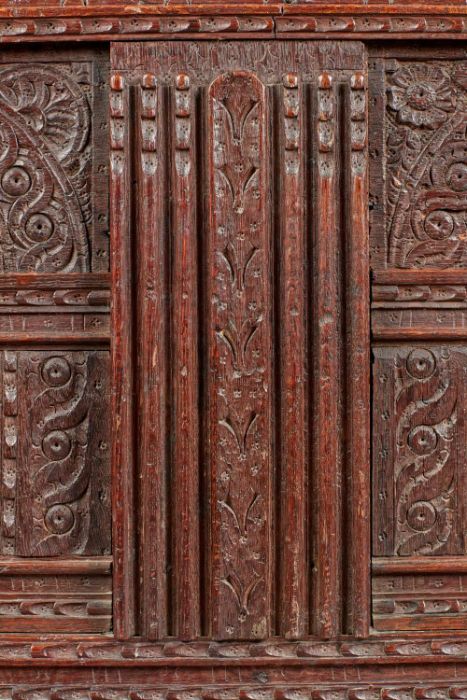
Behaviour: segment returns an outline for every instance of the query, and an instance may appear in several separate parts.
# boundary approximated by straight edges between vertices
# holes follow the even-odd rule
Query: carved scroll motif
[[[454,512],[456,501],[456,458],[455,449],[456,425],[458,420],[456,372],[449,350],[444,348],[437,352],[423,348],[415,348],[404,358],[398,355],[396,361],[395,413],[398,418],[395,432],[396,448],[394,470],[395,508],[395,554],[402,556],[442,554],[453,533]]]
[[[91,218],[90,193],[90,110],[87,98],[79,82],[63,70],[47,65],[16,64],[0,69],[0,271],[68,272],[89,271],[90,265],[87,225]]]
[[[106,405],[108,398],[108,354],[104,352],[20,352],[7,354],[11,366],[14,357],[23,383],[18,387],[16,429],[16,478],[11,487],[14,491],[16,504],[15,555],[37,557],[70,554],[108,554],[110,549],[109,442]]]
[[[268,559],[270,430],[270,388],[271,354],[268,259],[269,235],[265,215],[266,177],[265,172],[266,150],[265,90],[253,73],[236,72],[221,76],[212,83],[209,92],[212,125],[210,134],[212,193],[211,225],[213,278],[210,304],[212,311],[211,375],[213,384],[211,406],[213,490],[217,537],[215,548],[214,586],[217,590],[218,608],[215,612],[216,635],[261,637],[267,634]]]
[[[388,261],[390,265],[400,268],[436,268],[463,267],[467,266],[467,91],[467,63],[426,62],[422,63],[401,64],[393,73],[387,74],[387,132],[386,136],[388,177],[387,192]]]

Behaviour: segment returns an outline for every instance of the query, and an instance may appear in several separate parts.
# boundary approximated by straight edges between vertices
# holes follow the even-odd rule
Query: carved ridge
[[[341,664],[345,662],[365,665],[377,663],[380,659],[387,664],[387,659],[398,660],[416,658],[422,663],[431,663],[438,658],[454,662],[465,659],[467,652],[467,638],[460,636],[456,638],[439,638],[435,640],[417,639],[408,640],[394,639],[388,640],[333,642],[306,640],[298,642],[278,640],[268,640],[259,643],[241,642],[177,642],[145,643],[117,642],[112,640],[72,642],[64,640],[33,642],[14,640],[0,642],[0,666],[8,665],[13,660],[29,664],[31,659],[39,659],[74,663],[79,660],[80,664],[99,662],[113,664],[120,662],[153,665],[166,665],[169,659],[173,664],[182,666],[187,658],[209,666],[216,662],[225,665],[247,659],[254,659],[257,666],[282,665],[286,659],[301,661],[307,666],[311,664]]]
[[[186,686],[174,688],[170,686],[151,686],[134,684],[130,686],[112,685],[39,685],[1,686],[2,697],[14,700],[32,700],[39,696],[47,700],[75,698],[79,700],[106,700],[110,697],[114,700],[184,700],[188,697],[198,700],[210,700],[218,696],[231,700],[289,700],[298,696],[306,700],[328,700],[330,696],[343,700],[407,700],[431,700],[435,697],[439,700],[463,700],[467,692],[467,686],[462,682],[452,685],[416,684],[418,685],[386,683],[380,681],[374,684],[362,683],[358,685],[340,684],[298,684],[291,686],[262,685],[258,686],[229,686],[228,690],[221,686]]]
[[[366,151],[367,143],[367,100],[365,86],[365,76],[362,72],[357,72],[351,76],[350,85],[350,137],[351,159],[351,168],[353,173],[360,175],[365,172],[367,161]]]
[[[37,19],[0,19],[0,35],[4,41],[18,41],[18,37],[35,36],[44,37],[101,36],[136,35],[202,35],[211,36],[217,34],[250,36],[254,34],[273,35],[275,29],[278,35],[331,33],[335,36],[344,35],[373,35],[400,34],[409,36],[429,34],[448,35],[463,35],[467,30],[467,19],[461,14],[451,14],[440,17],[421,15],[406,16],[402,15],[380,16],[370,12],[363,14],[326,16],[315,12],[311,15],[283,17],[278,16],[264,17],[255,15],[221,16],[166,16],[162,18],[153,16],[120,18],[116,16],[77,19],[64,17]]]

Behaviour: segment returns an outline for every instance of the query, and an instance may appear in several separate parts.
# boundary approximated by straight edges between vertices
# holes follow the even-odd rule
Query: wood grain
[[[144,619],[167,594],[167,630],[188,641],[206,633],[217,639],[263,639],[275,633],[297,639],[312,632],[330,638],[345,628],[368,628],[368,537],[358,523],[366,498],[359,490],[365,479],[368,412],[366,400],[354,401],[368,369],[366,308],[368,304],[364,214],[366,197],[365,76],[365,56],[362,45],[280,44],[274,52],[258,42],[249,46],[167,42],[113,46],[113,67],[128,83],[128,95],[150,79],[159,107],[152,133],[154,177],[164,184],[147,211],[140,208],[140,189],[134,205],[140,213],[138,259],[150,259],[139,275],[156,274],[152,256],[157,255],[158,287],[153,299],[143,297],[146,316],[140,318],[140,383],[157,353],[167,369],[165,384],[153,401],[148,397],[136,419],[143,441],[159,418],[158,436],[158,479],[168,473],[166,493],[158,488],[157,527],[146,523],[139,532],[142,572],[159,550],[169,569],[143,586],[140,608]],[[355,575],[344,572],[342,554],[344,517],[354,518],[348,539]],[[344,621],[343,586],[351,586],[358,610],[359,621]],[[334,433],[336,424],[344,427],[344,389],[349,381],[348,441]],[[355,308],[346,338],[342,306],[345,298]],[[155,250],[155,220],[168,243]],[[146,487],[142,486],[143,511],[149,516]],[[164,324],[155,338],[147,322]],[[355,378],[345,378],[347,356]],[[164,529],[160,514],[172,508]],[[348,261],[349,282],[341,278]],[[343,224],[345,198],[349,224]],[[341,245],[345,230],[348,234],[348,247]],[[339,127],[344,115],[350,129]],[[163,194],[171,193],[167,210]],[[133,115],[137,132],[141,117]],[[327,63],[340,69],[325,70]],[[314,383],[308,376],[314,366]]]
[[[140,609],[142,634],[149,639],[168,635],[168,599],[167,570],[169,558],[167,536],[169,527],[166,495],[168,473],[168,443],[163,437],[170,427],[166,393],[169,385],[167,359],[169,328],[169,308],[167,270],[168,244],[165,234],[165,224],[167,192],[162,174],[164,170],[164,152],[160,145],[160,137],[164,124],[162,109],[163,98],[153,73],[145,73],[136,89],[135,110],[135,135],[137,180],[136,207],[137,222],[136,241],[137,258],[146,262],[136,270],[137,358],[138,433],[138,468],[140,479],[138,495],[141,517],[139,531]]]
[[[0,35],[4,47],[0,64],[0,338],[2,363],[0,537],[0,685],[5,698],[211,699],[215,697],[395,700],[462,699],[467,692],[463,450],[467,278],[465,272],[465,11],[462,3],[316,2],[272,3],[50,1],[25,1],[0,7]],[[373,411],[373,502],[370,516],[369,433],[369,243],[372,257]],[[112,126],[112,283],[108,271],[107,130]],[[49,360],[71,379],[43,393]],[[113,77],[110,119],[107,114],[107,41],[126,38],[112,46]],[[107,422],[112,418],[112,548],[111,552]],[[43,460],[42,455],[59,454],[72,443],[72,458]],[[78,529],[46,535],[72,521]],[[370,579],[370,525],[374,546]],[[56,47],[29,46],[52,39]],[[113,370],[107,375],[109,346]],[[80,47],[82,39],[101,43]]]
[[[133,318],[133,280],[130,220],[132,216],[130,192],[131,173],[129,153],[128,94],[125,90],[122,75],[112,75],[110,105],[111,125],[111,193],[113,232],[112,265],[112,383],[113,388],[112,397],[112,503],[114,570],[114,594],[115,636],[125,639],[135,633],[136,595],[135,580],[136,560],[134,505],[134,463],[135,459],[134,410],[134,387]]]

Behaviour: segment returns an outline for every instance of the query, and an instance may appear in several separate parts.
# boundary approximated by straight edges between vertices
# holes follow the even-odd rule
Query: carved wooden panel
[[[383,269],[466,268],[467,261],[465,246],[467,199],[466,131],[467,115],[467,64],[465,60],[421,60],[415,57],[377,61],[373,85],[375,95],[373,168],[375,175],[373,197],[376,210],[373,217],[372,238],[373,267],[377,270]],[[384,113],[384,119],[378,119],[377,113]]]
[[[375,505],[374,554],[380,556],[398,556],[402,557],[465,553],[467,526],[463,495],[466,489],[462,452],[466,437],[464,433],[465,374],[467,358],[463,347],[450,346],[425,346],[375,349],[374,378],[374,456],[375,462],[374,501]]]
[[[125,527],[116,534],[115,578],[123,592],[118,635],[125,637],[135,631],[154,639],[170,635],[189,640],[205,634],[219,640],[262,639],[275,634],[296,639],[312,632],[326,638],[344,628],[362,634],[368,624],[368,530],[358,525],[359,484],[368,465],[365,390],[368,364],[360,362],[367,341],[366,268],[366,78],[363,46],[358,44],[164,43],[114,45],[111,105],[112,187],[118,246],[114,251],[116,321],[119,330],[114,369],[120,388],[115,403],[115,425],[127,438],[114,455],[121,470],[117,479]],[[358,313],[345,336],[340,301],[345,298]],[[345,444],[335,437],[334,428],[356,419]],[[342,566],[339,552],[345,540],[355,576]],[[355,497],[346,531],[342,529],[343,501]],[[353,603],[344,610],[343,587],[353,591]],[[131,499],[140,500],[140,515],[134,516]],[[140,574],[139,610],[133,593]],[[133,177],[139,183],[134,199],[129,184]],[[126,466],[130,459],[137,478],[131,479]],[[139,547],[136,562],[128,541]],[[129,356],[135,362],[132,374],[127,371]],[[344,374],[344,356],[353,373]],[[349,241],[359,239],[359,254]],[[135,533],[135,516],[143,522]]]
[[[222,596],[224,603],[217,609],[213,625],[233,632],[238,623],[248,625],[247,636],[264,637],[267,632],[270,603],[269,542],[271,522],[270,508],[271,470],[271,392],[272,350],[270,266],[270,231],[266,217],[266,185],[268,177],[265,87],[253,73],[239,71],[218,77],[209,87],[209,174],[211,191],[210,206],[211,225],[209,251],[212,274],[208,295],[212,308],[209,349],[211,381],[216,388],[210,400],[210,434],[213,483],[215,503],[212,542],[214,559],[216,596]]]
[[[2,222],[0,236],[0,272],[83,272],[108,270],[109,241],[106,194],[107,160],[106,76],[103,62],[79,52],[68,60],[42,61],[40,55],[32,63],[29,55],[12,56],[10,61],[6,52],[0,64],[0,136],[2,144],[0,159],[0,214]],[[99,187],[93,186],[99,180]]]
[[[20,556],[95,555],[110,554],[110,504],[109,461],[110,441],[108,413],[109,389],[108,353],[104,351],[78,352],[37,351],[23,352],[5,351],[3,358],[5,406],[18,417],[15,428],[17,525],[14,552]],[[4,465],[4,483],[9,479],[9,463]],[[7,430],[4,442],[8,445],[12,438]],[[10,407],[8,400],[13,394],[15,405]]]
[[[0,568],[0,629],[16,631],[107,631],[110,626],[111,587],[109,562],[103,562],[103,568],[96,579],[89,561],[83,559],[81,576],[66,576],[66,559],[72,557],[101,557],[111,553],[110,512],[109,356],[108,351],[4,350],[1,356],[2,424]],[[35,562],[42,557],[48,557],[45,567]],[[26,569],[15,557],[25,557]]]

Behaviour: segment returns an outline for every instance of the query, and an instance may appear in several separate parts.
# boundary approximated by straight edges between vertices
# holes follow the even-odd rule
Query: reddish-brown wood
[[[464,3],[331,2],[124,2],[120,0],[8,0],[0,9],[0,327],[1,442],[0,469],[0,694],[6,698],[268,699],[417,700],[466,697],[467,618],[465,536],[465,339],[467,335],[467,277],[465,271],[466,16]],[[111,215],[112,268],[109,273],[109,210]],[[64,48],[32,46],[52,39]],[[370,414],[373,444],[370,476]]]
[[[165,129],[171,124],[172,130],[170,137],[173,148],[170,158],[172,170],[170,196],[171,200],[170,229],[172,270],[170,291],[172,356],[170,364],[173,398],[171,402],[172,462],[172,482],[177,485],[172,491],[172,505],[174,513],[181,515],[173,521],[173,548],[174,588],[177,593],[173,600],[174,614],[173,634],[182,639],[190,639],[200,635],[200,518],[199,487],[200,475],[199,374],[200,352],[199,346],[198,295],[198,223],[202,215],[198,210],[203,208],[196,189],[196,172],[197,168],[196,135],[197,130],[195,97],[191,88],[190,77],[181,68],[170,91],[170,103]]]
[[[131,196],[133,161],[130,155],[130,137],[127,117],[130,99],[122,77],[118,74],[111,77],[110,114],[111,154],[110,183],[113,229],[112,270],[112,403],[113,423],[112,466],[112,498],[114,573],[113,577],[114,629],[116,637],[125,639],[136,632],[136,596],[135,575],[136,571],[135,504],[135,459],[136,443],[134,413],[135,397],[134,314],[132,250],[131,241],[133,209]],[[119,434],[122,439],[115,439]]]
[[[280,170],[279,193],[283,193],[283,206],[278,207],[277,213],[280,237],[275,249],[278,260],[279,292],[282,302],[279,306],[278,354],[281,365],[288,368],[287,374],[281,372],[278,387],[280,394],[280,414],[278,418],[280,430],[280,519],[282,530],[280,534],[282,545],[278,553],[280,597],[277,610],[279,633],[287,638],[300,638],[309,630],[309,611],[308,588],[310,572],[306,525],[309,509],[309,478],[307,463],[310,455],[309,412],[308,393],[310,389],[308,359],[306,351],[306,339],[309,326],[308,291],[305,262],[308,258],[309,250],[305,232],[306,190],[306,165],[302,159],[306,140],[306,130],[304,122],[304,86],[297,73],[286,73],[280,88],[283,112],[279,125]]]
[[[137,259],[146,261],[136,269],[137,283],[137,300],[135,312],[137,316],[138,408],[140,423],[138,432],[139,450],[138,454],[140,519],[140,535],[139,564],[141,593],[139,603],[141,633],[149,639],[164,637],[168,634],[168,592],[166,580],[168,564],[167,538],[169,510],[165,498],[168,474],[168,446],[163,436],[171,426],[167,404],[168,376],[167,357],[168,353],[169,319],[167,265],[169,250],[165,225],[167,192],[166,184],[160,175],[164,168],[163,152],[158,148],[158,136],[165,126],[162,114],[163,99],[153,74],[147,72],[136,90],[135,121],[138,128],[135,134],[137,181],[136,211],[137,215]]]
[[[342,485],[345,442],[333,432],[336,422],[343,423],[344,359],[346,352],[341,304],[347,292],[338,277],[349,256],[339,242],[342,232],[335,201],[349,193],[348,215],[358,221],[364,196],[365,144],[360,135],[366,121],[364,93],[365,54],[361,45],[335,45],[332,55],[319,45],[284,44],[281,55],[268,54],[261,45],[170,44],[113,46],[114,68],[133,87],[151,72],[167,102],[161,104],[162,120],[172,119],[169,141],[159,138],[155,146],[173,203],[169,220],[170,260],[160,248],[172,303],[167,398],[171,416],[169,501],[176,510],[168,535],[173,571],[162,585],[169,585],[173,597],[169,629],[182,638],[198,637],[201,629],[210,630],[214,638],[265,638],[276,628],[289,638],[307,634],[310,601],[312,630],[328,638],[342,629],[343,611],[341,592],[344,581],[366,594],[358,579],[367,580],[368,538],[354,555],[361,566],[351,575],[343,571],[340,552],[345,498],[352,513],[354,500]],[[340,92],[347,85],[351,102],[352,144],[337,127],[338,110],[345,108]],[[365,315],[361,324],[349,330],[349,352],[365,353]],[[308,335],[306,313],[313,287],[325,310],[316,309]],[[323,358],[315,368],[316,386],[310,397],[307,375],[314,354]],[[303,237],[305,223],[316,226],[313,250]],[[318,505],[311,532],[307,530],[307,514],[314,498]],[[318,147],[318,166],[308,173],[305,163]],[[313,123],[316,131],[297,132],[301,104],[303,124]],[[204,607],[198,609],[197,587],[205,580]],[[343,151],[354,175],[344,184]],[[349,448],[353,456],[366,436],[360,432]],[[294,187],[303,192],[303,202],[294,212]],[[307,567],[311,547],[314,554],[315,584]],[[205,547],[200,569],[198,543],[199,526]],[[210,469],[200,475],[197,458],[202,455]],[[281,187],[288,186],[286,210],[281,206]],[[365,279],[365,250],[358,256],[363,272],[355,272]],[[313,109],[305,95],[312,91],[319,103]],[[314,283],[305,273],[317,260]],[[142,553],[146,550],[149,531],[142,531]],[[163,200],[153,200],[161,221]],[[334,318],[332,332],[328,334],[326,316]],[[325,221],[330,223],[330,236],[322,234]],[[327,62],[341,70],[323,72]],[[205,308],[206,319],[198,317],[198,308]],[[360,423],[369,422],[365,406]],[[288,70],[302,64],[299,75]],[[149,608],[153,603],[144,598],[141,606]],[[308,429],[307,416],[317,416]],[[366,307],[368,295],[358,302]],[[280,177],[272,190],[276,171]],[[365,612],[358,613],[365,626]],[[198,513],[207,513],[200,523]]]
[[[369,329],[369,307],[366,301],[369,295],[368,187],[368,136],[367,73],[357,72],[352,75],[347,106],[347,116],[350,121],[350,142],[346,165],[348,169],[350,205],[345,208],[345,215],[348,221],[346,255],[347,274],[345,280],[348,303],[346,319],[347,390],[346,405],[348,444],[345,465],[345,477],[348,483],[347,528],[347,535],[344,546],[347,552],[344,566],[346,570],[346,631],[358,637],[368,637],[371,620],[366,602],[370,594],[370,573],[367,553],[371,545],[369,514],[370,502],[368,485],[370,480],[370,425],[369,416],[370,394],[370,374],[368,360],[370,352]]]

